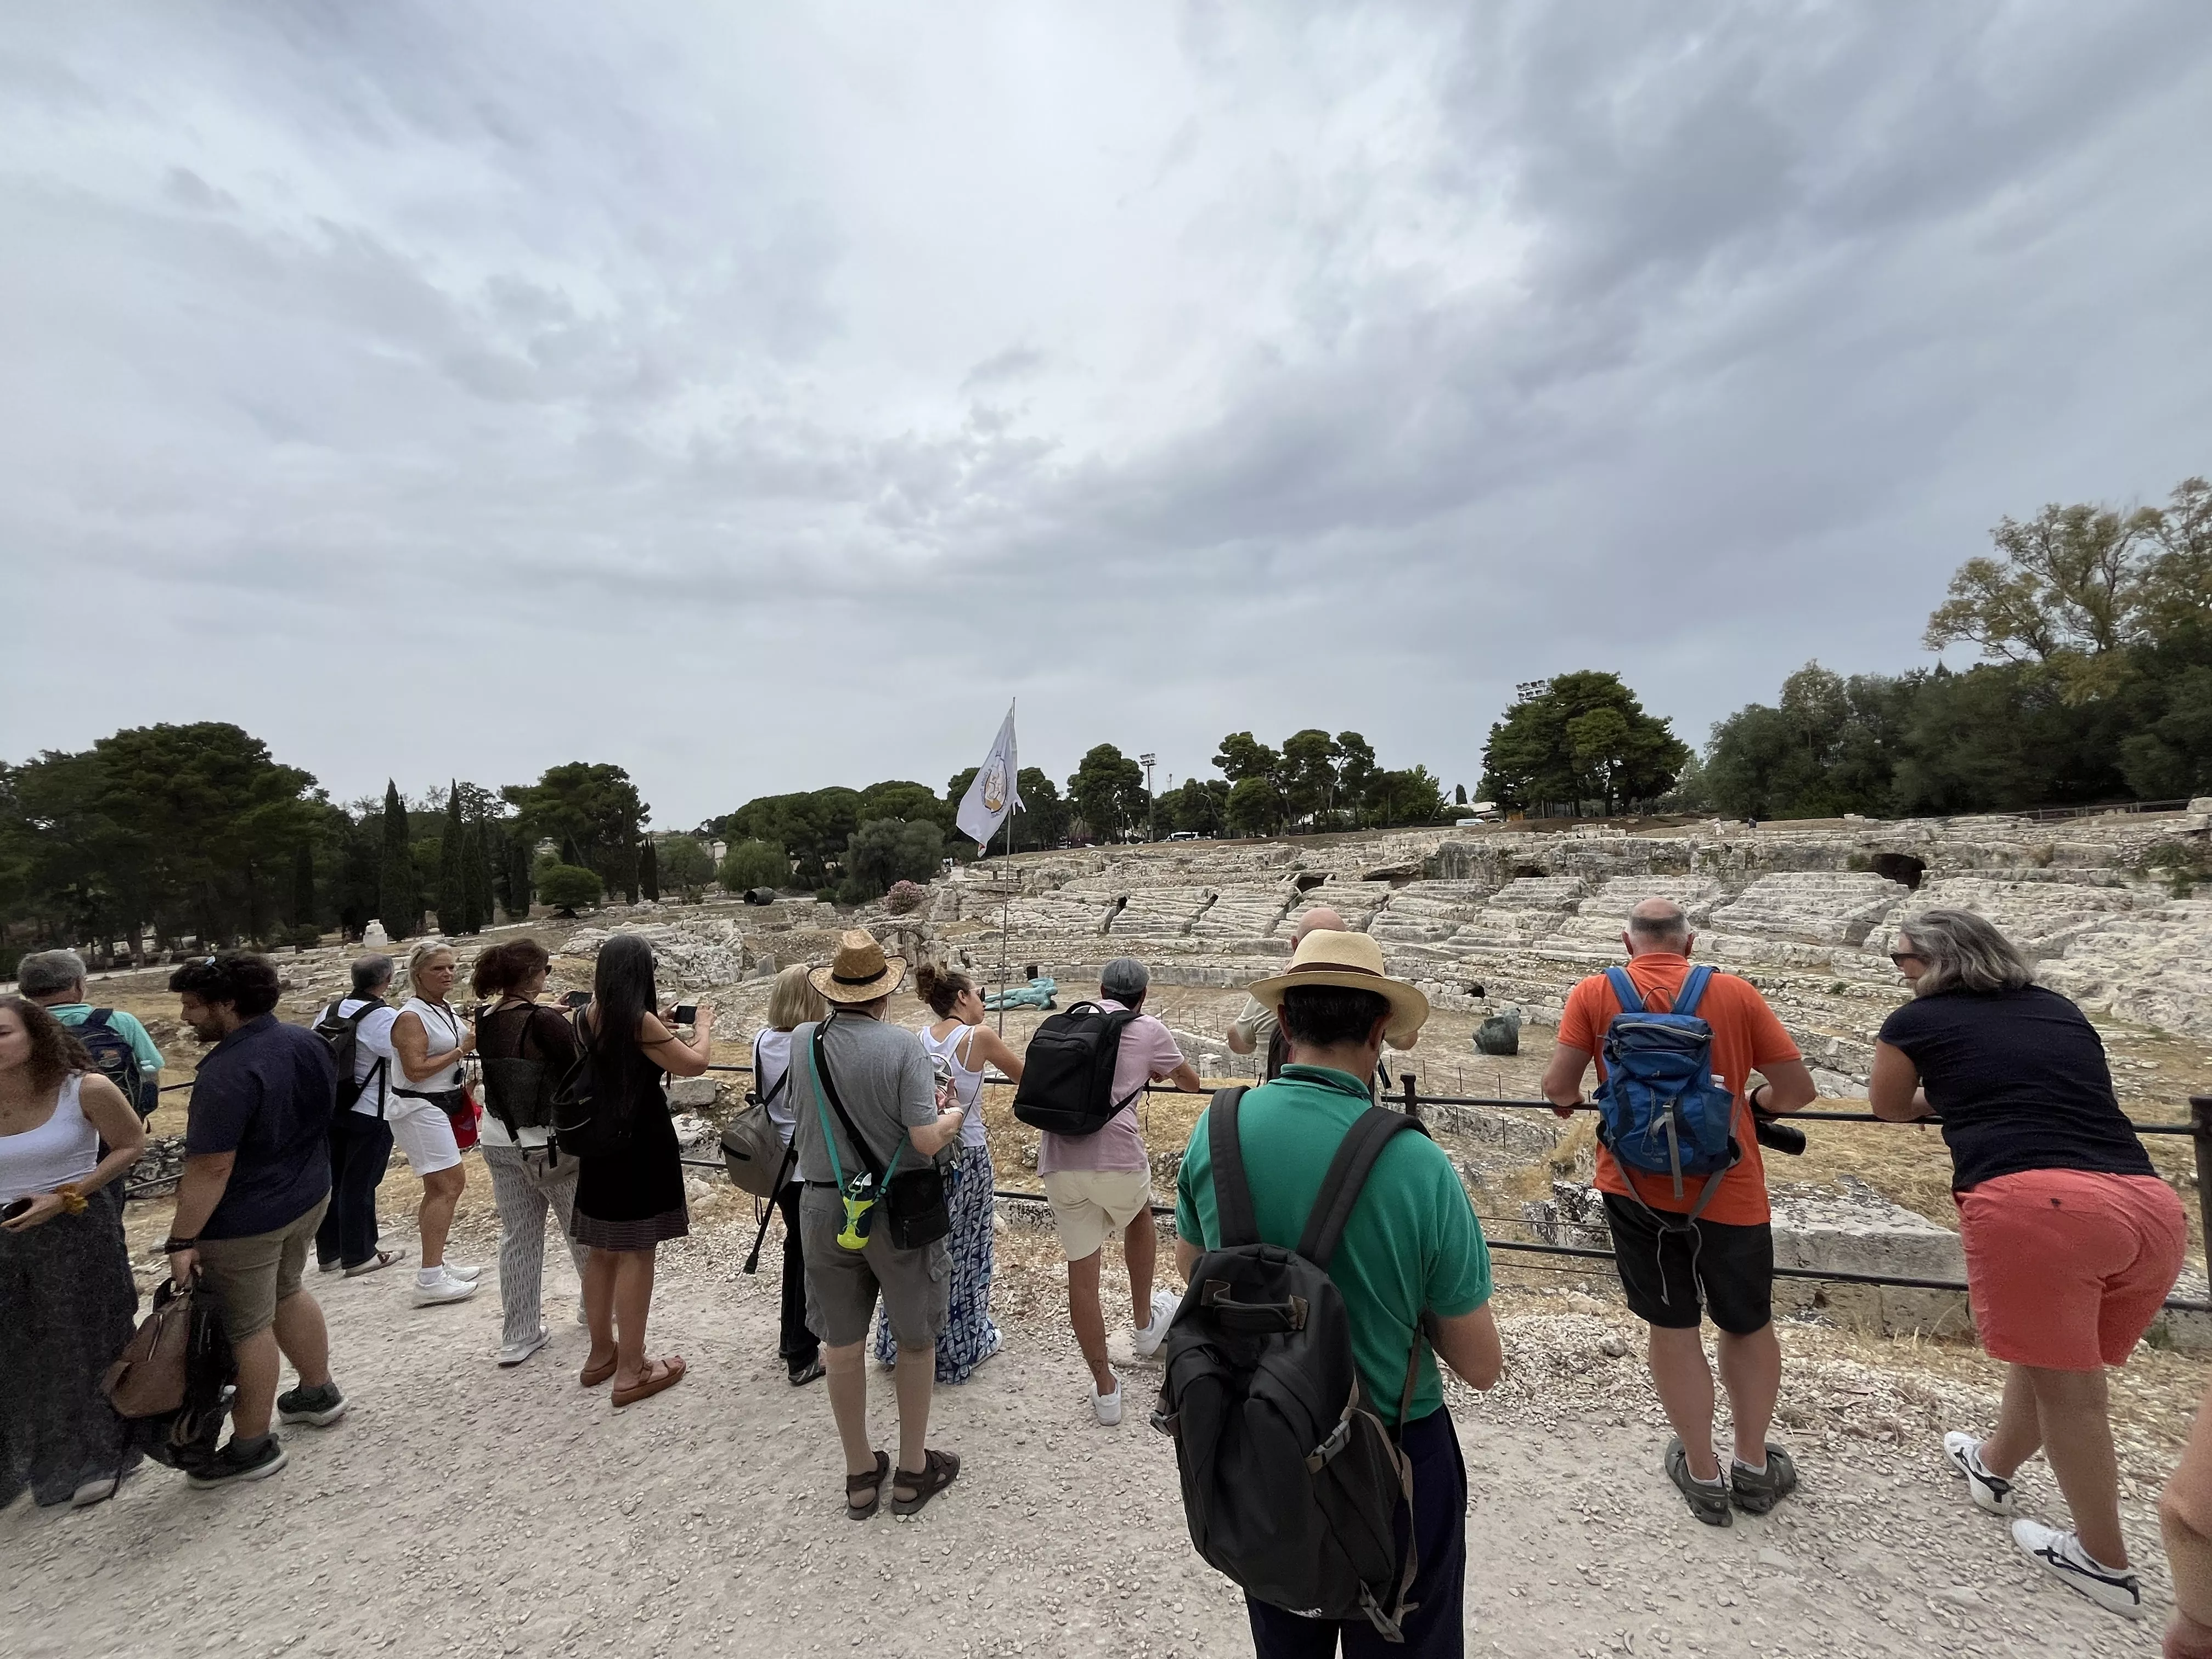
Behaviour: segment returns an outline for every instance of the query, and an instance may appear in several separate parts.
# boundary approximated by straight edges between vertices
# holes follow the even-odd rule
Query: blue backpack
[[[1651,1012],[1625,969],[1608,968],[1606,976],[1621,1006],[1604,1036],[1605,1079],[1597,1091],[1600,1140],[1623,1165],[1642,1171],[1672,1176],[1674,1198],[1685,1196],[1685,1177],[1705,1181],[1695,1205],[1676,1226],[1693,1222],[1742,1153],[1733,1136],[1735,1096],[1711,1073],[1711,1029],[1695,1012],[1715,969],[1701,964],[1688,973],[1669,1012]]]
[[[157,1097],[147,1085],[133,1044],[111,1024],[112,1008],[94,1008],[72,1032],[90,1054],[94,1069],[114,1084],[143,1119],[150,1115],[157,1103]]]

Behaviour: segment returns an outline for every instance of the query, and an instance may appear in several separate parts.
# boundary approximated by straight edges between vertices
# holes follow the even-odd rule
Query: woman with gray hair
[[[1985,1440],[1954,1431],[1944,1444],[1978,1508],[2005,1516],[2016,1514],[2015,1471],[2041,1449],[2073,1513],[2071,1533],[2019,1517],[2011,1527],[2018,1547],[2059,1579],[2108,1609],[2137,1619],[2143,1600],[2119,1529],[2117,1467],[2107,1413],[2106,1367],[2123,1364],[2158,1314],[2182,1267],[2188,1229],[2180,1201],[2157,1174],[2118,1104],[2100,1037],[2075,1003],[2036,983],[2024,955],[1987,920],[1962,909],[1931,908],[1904,921],[1890,954],[1915,994],[1881,1029],[1869,1094],[1875,1115],[1899,1122],[1939,1115],[1951,1154],[1972,1310],[1984,1350],[2010,1364],[1997,1427]]]

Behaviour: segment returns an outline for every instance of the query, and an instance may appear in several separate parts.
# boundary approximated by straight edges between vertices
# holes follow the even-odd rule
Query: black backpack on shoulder
[[[1030,1037],[1012,1109],[1017,1120],[1050,1133],[1070,1137],[1087,1136],[1098,1131],[1141,1091],[1141,1088],[1118,1100],[1113,1097],[1113,1082],[1122,1030],[1139,1015],[1127,1009],[1110,1010],[1087,1000],[1043,1020]]]
[[[580,1158],[600,1158],[619,1153],[629,1148],[635,1126],[633,1104],[618,1092],[610,1095],[604,1088],[590,1023],[580,1017],[574,1021],[580,1051],[569,1071],[553,1091],[550,1104],[551,1141],[557,1152]]]
[[[350,1016],[341,1016],[337,1011],[347,998],[339,998],[327,1006],[312,1030],[331,1049],[337,1071],[332,1116],[341,1119],[373,1085],[380,1085],[389,1068],[386,1060],[380,1055],[366,1077],[356,1078],[360,1026],[368,1016],[387,1007],[380,998],[363,999],[363,1006]],[[379,1118],[386,1115],[380,1094]]]
[[[158,1097],[149,1091],[134,1047],[111,1023],[113,1009],[94,1008],[72,1032],[86,1048],[96,1070],[115,1085],[142,1119],[149,1115],[158,1103]]]
[[[1295,1252],[1261,1242],[1237,1138],[1242,1087],[1217,1092],[1208,1112],[1207,1133],[1222,1243],[1199,1260],[1166,1343],[1166,1376],[1152,1425],[1175,1439],[1188,1526],[1198,1553],[1256,1600],[1319,1620],[1368,1620],[1386,1641],[1398,1642],[1418,1562],[1410,1531],[1401,1561],[1393,1527],[1397,1505],[1412,1504],[1412,1466],[1362,1393],[1346,1310],[1327,1267],[1374,1163],[1395,1133],[1424,1130],[1409,1115],[1371,1107],[1348,1130],[1332,1162]],[[1417,1334],[1410,1354],[1400,1415],[1410,1406],[1425,1337]]]

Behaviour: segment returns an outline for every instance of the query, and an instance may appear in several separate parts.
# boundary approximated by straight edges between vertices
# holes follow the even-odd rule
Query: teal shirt
[[[1440,1317],[1461,1316],[1486,1304],[1492,1290],[1489,1253],[1468,1196],[1446,1153],[1425,1135],[1402,1133],[1391,1139],[1372,1169],[1332,1260],[1328,1273],[1344,1297],[1363,1387],[1385,1423],[1395,1425],[1417,1321],[1424,1310]],[[1276,1080],[1249,1091],[1239,1107],[1239,1139],[1261,1241],[1295,1249],[1342,1137],[1371,1103],[1365,1085],[1334,1070],[1292,1065]],[[1206,1115],[1200,1116],[1176,1179],[1178,1235],[1203,1250],[1218,1247],[1220,1236],[1212,1175]],[[1441,1407],[1443,1399],[1436,1359],[1425,1350],[1408,1417],[1415,1420]]]
[[[129,1043],[144,1076],[149,1079],[163,1067],[164,1059],[137,1018],[122,1010],[111,1010],[107,1023],[112,1029]],[[74,1027],[81,1025],[91,1013],[94,1006],[88,1003],[53,1006],[47,1010],[65,1025]]]

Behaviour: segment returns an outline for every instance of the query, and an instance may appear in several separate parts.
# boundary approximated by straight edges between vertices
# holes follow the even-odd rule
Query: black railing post
[[[2212,1096],[2193,1096],[2191,1100],[2191,1140],[2196,1159],[2196,1182],[2200,1206],[2200,1218],[2209,1249],[2212,1249]]]
[[[1420,1121],[1419,1102],[1416,1074],[1407,1070],[1400,1073],[1403,1112],[1417,1121]]]

